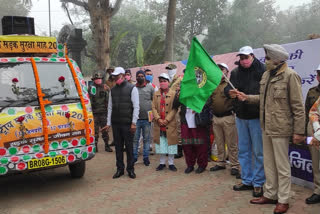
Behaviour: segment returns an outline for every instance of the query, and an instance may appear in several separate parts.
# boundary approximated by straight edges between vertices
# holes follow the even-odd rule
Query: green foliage
[[[111,47],[110,50],[111,48],[110,54],[111,60],[111,64],[118,64],[118,57],[119,53],[120,45],[122,41],[128,33],[128,31],[124,32],[120,32],[115,36],[116,37],[112,39],[111,43]]]
[[[189,50],[189,48],[193,37],[196,36],[202,35],[210,23],[216,23],[222,16],[224,10],[227,4],[227,0],[204,0],[200,1],[190,0],[178,0],[177,10],[176,33],[179,42],[181,42],[184,46],[185,44]]]
[[[305,40],[309,34],[317,33],[318,35],[320,32],[320,1],[313,0],[310,4],[306,4],[296,8],[292,8],[286,11],[278,13],[277,19],[279,20],[279,25],[282,27],[278,29],[281,36],[281,42],[284,43]]]
[[[219,19],[219,23],[212,23],[208,28],[208,36],[204,41],[204,45],[210,53],[218,54],[221,53],[238,51],[240,47],[247,45],[254,47],[261,47],[263,43],[268,43],[274,41],[277,36],[275,32],[276,28],[278,27],[276,23],[276,11],[273,5],[275,1],[271,0],[260,1],[252,0],[235,0],[232,5],[228,9],[228,13],[225,13],[223,18]]]
[[[123,4],[118,14],[113,17],[111,23],[111,35],[112,41],[115,39],[117,34],[125,29],[129,33],[121,41],[119,45],[119,53],[117,59],[117,64],[112,64],[128,68],[137,66],[137,65],[142,63],[137,61],[137,59],[142,59],[141,56],[137,57],[136,53],[141,54],[142,50],[148,50],[148,48],[152,43],[154,39],[158,37],[160,40],[164,38],[165,28],[164,24],[161,22],[159,22],[155,14],[146,7],[141,7],[141,5],[135,5],[140,2],[131,2],[133,1]],[[141,36],[140,52],[137,52],[138,41],[139,33]],[[154,50],[157,52],[161,52],[165,46],[159,47],[160,42],[156,47],[160,50]],[[157,64],[157,63],[161,63],[162,58],[159,60],[151,60]],[[148,60],[144,62],[151,61],[150,57],[145,55],[148,59]],[[113,58],[111,62],[114,62]]]
[[[312,0],[312,2],[298,7],[292,7],[285,11],[279,11],[275,6],[275,0],[235,0],[231,1],[225,0],[178,0],[176,14],[175,39],[175,59],[181,60],[186,59],[188,55],[190,42],[194,36],[197,36],[207,51],[211,54],[215,55],[225,53],[238,51],[241,46],[248,45],[257,48],[266,43],[276,43],[280,44],[305,40],[309,34],[315,33],[320,34],[320,0]],[[116,66],[121,66],[127,68],[141,66],[145,64],[157,64],[162,63],[164,52],[164,43],[168,5],[168,1],[150,0],[128,0],[123,2],[120,11],[111,19],[111,65]],[[78,17],[78,23],[82,25],[76,25],[87,29],[84,33],[88,46],[88,52],[94,53],[95,49],[90,30],[86,22],[89,18],[82,15]],[[91,73],[96,67],[94,60],[86,57],[82,64],[84,73]],[[78,10],[74,14],[82,14]]]
[[[25,16],[29,14],[31,7],[31,6],[30,2],[25,2],[18,0],[0,0],[0,6],[1,4],[0,11],[1,17],[4,16]]]
[[[150,65],[157,64],[161,63],[164,57],[164,52],[163,48],[165,44],[164,45],[164,40],[159,36],[155,36],[150,45],[146,50],[144,56],[144,64]]]

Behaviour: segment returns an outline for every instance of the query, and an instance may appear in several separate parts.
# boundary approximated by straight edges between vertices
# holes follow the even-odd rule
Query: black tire
[[[79,178],[83,177],[83,174],[84,176],[86,166],[85,165],[85,161],[82,161],[74,164],[70,164],[69,166],[70,174],[72,178]]]

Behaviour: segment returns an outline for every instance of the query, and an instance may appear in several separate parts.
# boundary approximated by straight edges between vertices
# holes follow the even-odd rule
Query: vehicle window
[[[31,63],[5,63],[0,65],[0,107],[15,106],[34,105],[38,105],[37,91],[35,83],[34,75]],[[45,95],[45,99],[49,99],[53,104],[61,102],[68,103],[78,101],[79,98],[75,84],[67,63],[59,63],[37,62],[37,65],[42,91]]]
[[[16,101],[25,100],[32,100],[37,97],[36,88],[33,72],[32,68],[31,63],[6,63],[4,64],[0,64],[0,105],[3,106]]]
[[[50,63],[44,62],[42,63],[37,63],[37,66],[40,80],[43,93],[47,96],[46,97],[54,103],[57,102],[65,102],[72,101],[72,99],[80,99],[73,79],[72,74],[67,63]]]

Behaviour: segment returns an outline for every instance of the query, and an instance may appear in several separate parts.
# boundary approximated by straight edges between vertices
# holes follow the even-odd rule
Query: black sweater
[[[258,60],[259,59],[254,58],[252,65],[248,69],[244,68],[240,65],[231,72],[230,80],[234,87],[240,91],[246,94],[251,95],[258,95],[260,87],[260,81],[265,70],[265,65]],[[239,101],[238,99],[234,99],[233,103],[235,112],[238,118],[243,119],[259,119],[259,105],[255,104],[249,104],[246,102]],[[229,92],[232,88],[229,84],[224,90],[225,95],[230,98]]]

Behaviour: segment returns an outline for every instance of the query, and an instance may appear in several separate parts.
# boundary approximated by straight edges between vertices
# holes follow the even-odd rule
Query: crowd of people
[[[143,142],[143,162],[146,167],[150,165],[149,155],[154,143],[155,152],[159,155],[159,164],[155,171],[163,171],[167,166],[170,171],[177,171],[174,161],[175,157],[181,157],[183,151],[186,164],[184,173],[188,174],[194,171],[199,174],[204,172],[208,164],[208,154],[210,150],[210,131],[213,131],[215,142],[217,146],[218,162],[209,170],[213,172],[226,169],[227,159],[231,167],[230,175],[238,177],[242,182],[233,186],[233,191],[244,191],[251,190],[254,198],[249,203],[256,204],[277,204],[273,213],[285,213],[289,208],[289,203],[291,183],[291,170],[288,154],[290,141],[296,144],[304,143],[307,136],[313,137],[310,143],[310,149],[312,156],[315,189],[313,195],[306,199],[307,204],[320,203],[320,183],[319,160],[320,125],[319,121],[320,109],[320,85],[310,89],[304,106],[301,85],[301,80],[298,74],[288,67],[287,61],[289,56],[288,52],[280,44],[264,45],[265,55],[265,64],[259,61],[255,56],[250,45],[239,49],[237,67],[230,72],[228,66],[222,62],[218,64],[223,74],[220,84],[208,99],[201,112],[197,113],[179,101],[180,87],[183,76],[177,74],[177,66],[171,63],[163,69],[168,70],[158,76],[159,82],[159,88],[153,84],[154,75],[150,69],[136,71],[136,82],[133,81],[131,71],[118,67],[111,67],[103,71],[93,73],[93,83],[89,88],[95,124],[95,141],[97,146],[100,130],[105,144],[105,151],[111,152],[108,132],[111,127],[115,146],[117,171],[112,178],[116,179],[123,175],[126,168],[122,157],[125,150],[127,157],[126,170],[130,178],[135,179],[134,165],[138,161],[140,140]],[[317,79],[320,83],[320,66],[316,69]]]

